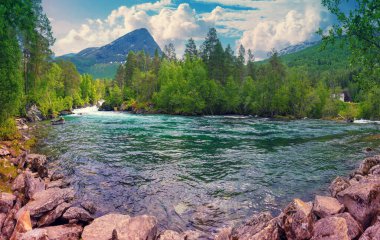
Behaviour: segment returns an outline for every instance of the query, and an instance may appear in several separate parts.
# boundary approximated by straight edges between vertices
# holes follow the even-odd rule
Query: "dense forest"
[[[376,119],[380,118],[380,50],[378,17],[380,8],[377,1],[368,1],[356,0],[359,7],[347,13],[340,12],[341,0],[323,0],[322,4],[336,16],[340,24],[335,26],[326,35],[322,30],[318,31],[324,41],[321,47],[307,49],[304,57],[280,56],[274,49],[269,55],[269,59],[262,62],[255,62],[253,51],[240,46],[236,55],[230,45],[223,47],[215,29],[211,27],[201,46],[197,47],[194,40],[190,38],[186,44],[184,57],[178,58],[173,44],[166,45],[162,56],[157,50],[153,57],[143,52],[130,52],[126,59],[126,63],[119,66],[116,76],[113,80],[95,80],[88,74],[80,75],[72,62],[52,59],[51,47],[54,41],[49,20],[43,11],[40,0],[2,0],[0,6],[0,138],[9,138],[15,131],[14,116],[25,116],[29,107],[36,105],[45,118],[54,117],[61,111],[96,103],[100,98],[106,100],[102,107],[103,110],[131,110],[137,112],[149,112],[191,115],[216,114],[245,114],[269,117],[316,118],[337,118],[348,119],[359,118]],[[337,54],[332,57],[325,53],[340,47],[349,49],[351,56]],[[348,93],[351,103],[339,101],[339,95],[343,92]]]
[[[54,43],[49,20],[42,10],[41,1],[31,0],[2,0],[0,6],[0,101],[1,105],[0,112],[0,138],[10,138],[15,131],[14,116],[25,116],[28,108],[33,105],[37,106],[45,118],[54,117],[62,110],[94,103],[101,98],[104,91],[104,81],[98,80],[94,81],[90,75],[80,75],[71,62],[60,61],[54,62],[51,57],[52,53],[49,47]]]
[[[116,107],[120,110],[130,110],[144,112],[159,112],[163,113],[192,115],[205,114],[246,114],[269,117],[275,117],[284,116],[294,118],[337,118],[350,119],[362,117],[373,118],[380,116],[380,112],[372,107],[378,104],[373,96],[365,91],[355,77],[360,71],[360,66],[351,67],[346,51],[330,51],[334,48],[348,49],[347,38],[338,39],[334,46],[329,45],[323,50],[321,45],[307,51],[306,55],[299,59],[288,56],[280,57],[275,50],[271,51],[269,60],[256,63],[252,51],[241,46],[236,55],[229,45],[224,50],[215,29],[211,28],[201,46],[197,48],[193,39],[189,39],[186,45],[184,58],[180,59],[176,58],[175,47],[171,44],[165,46],[164,54],[161,58],[157,52],[153,58],[143,52],[130,52],[124,65],[120,66],[116,76],[111,85],[107,86],[105,110],[112,110]],[[338,99],[343,91],[352,100],[361,104],[343,102]],[[328,56],[330,52],[339,53],[334,56]]]

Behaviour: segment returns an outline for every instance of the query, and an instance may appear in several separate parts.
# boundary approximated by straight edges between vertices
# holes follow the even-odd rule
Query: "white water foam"
[[[354,123],[363,124],[380,124],[380,121],[374,121],[362,119],[358,119],[360,120],[354,120]]]

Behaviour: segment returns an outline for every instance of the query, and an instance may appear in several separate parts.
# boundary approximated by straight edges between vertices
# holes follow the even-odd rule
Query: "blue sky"
[[[231,44],[235,49],[241,44],[254,51],[257,59],[263,59],[272,48],[279,49],[305,41],[317,40],[315,32],[318,28],[328,29],[334,21],[332,16],[321,5],[319,0],[193,0],[189,1],[181,0],[156,0],[152,1],[134,0],[43,0],[43,7],[51,21],[54,34],[57,40],[52,50],[58,55],[76,52],[88,47],[102,46],[135,29],[143,27],[148,29],[161,47],[171,42],[175,44],[178,55],[182,55],[184,48],[184,42],[192,36],[200,45],[210,27],[216,27],[223,45]]]

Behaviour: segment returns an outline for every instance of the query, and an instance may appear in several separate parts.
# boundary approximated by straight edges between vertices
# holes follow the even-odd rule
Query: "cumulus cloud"
[[[147,28],[161,47],[170,42],[172,42],[177,45],[177,49],[180,53],[183,52],[183,41],[191,37],[198,38],[205,35],[212,23],[211,21],[205,21],[199,17],[193,9],[186,3],[178,5],[177,8],[167,8],[172,5],[170,0],[162,0],[154,3],[146,3],[137,5],[130,7],[122,6],[112,11],[106,19],[91,19],[77,29],[70,30],[68,34],[57,41],[53,48],[57,55],[59,55],[70,52],[77,52],[88,47],[100,46],[108,43],[125,34],[138,28]],[[146,11],[156,11],[154,15],[149,15]]]
[[[57,41],[53,48],[57,55],[73,52],[77,52],[88,47],[102,46],[129,32],[142,27],[147,28],[161,47],[171,42],[175,44],[179,56],[184,52],[184,41],[191,37],[199,41],[203,40],[209,28],[215,26],[220,36],[225,39],[236,41],[236,49],[241,44],[248,48],[253,50],[257,58],[264,58],[272,48],[279,50],[290,45],[313,39],[315,32],[321,25],[323,29],[331,22],[328,18],[326,9],[322,8],[319,0],[278,0],[274,1],[264,0],[207,0],[207,1],[222,4],[214,8],[211,12],[197,13],[188,3],[176,4],[171,0],[160,0],[160,1],[138,4],[130,7],[122,6],[114,10],[104,19],[89,19],[83,25],[72,27],[67,30],[65,35],[58,36]],[[238,5],[250,7],[249,9],[240,10],[227,6]],[[207,2],[204,0],[195,0],[201,2]]]
[[[294,45],[311,39],[315,37],[315,33],[320,26],[321,18],[321,9],[316,6],[308,6],[302,11],[290,10],[283,19],[275,21],[271,20],[264,20],[259,22],[250,30],[244,31],[242,36],[238,41],[238,45],[243,44],[246,48],[253,49],[255,53],[259,58],[263,58],[272,48],[279,50],[284,48],[290,45]]]

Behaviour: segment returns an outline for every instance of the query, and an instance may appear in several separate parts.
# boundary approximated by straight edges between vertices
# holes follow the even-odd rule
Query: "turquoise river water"
[[[228,116],[191,117],[160,115],[134,115],[125,113],[82,111],[84,113],[65,117],[66,121],[65,125],[53,126],[46,122],[36,130],[39,141],[35,150],[48,155],[51,168],[63,172],[77,191],[77,200],[90,200],[96,203],[99,215],[109,212],[119,212],[132,215],[151,214],[158,218],[161,227],[175,230],[196,229],[213,232],[217,228],[242,222],[255,212],[268,210],[276,215],[292,198],[297,197],[306,201],[310,200],[317,194],[326,193],[328,185],[337,175],[347,175],[359,164],[359,160],[366,156],[365,147],[377,147],[380,143],[368,141],[368,136],[380,133],[380,125],[372,124],[349,124],[318,120],[276,121],[250,117]]]

